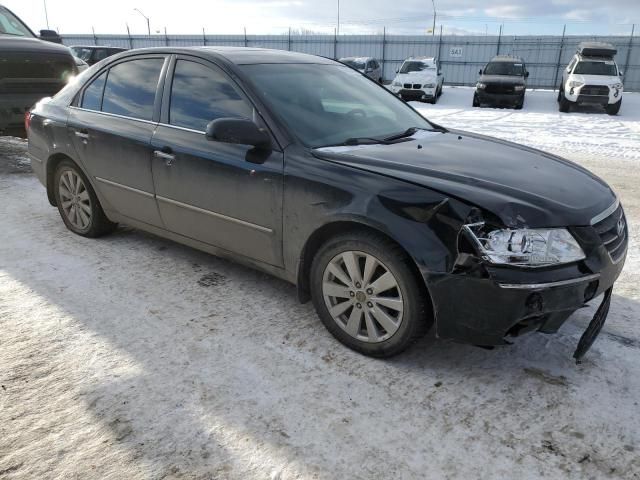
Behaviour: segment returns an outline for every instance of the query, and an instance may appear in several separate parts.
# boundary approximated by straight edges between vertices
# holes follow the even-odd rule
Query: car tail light
[[[24,123],[26,133],[29,130],[31,122],[31,112],[29,111],[28,110],[25,114]]]

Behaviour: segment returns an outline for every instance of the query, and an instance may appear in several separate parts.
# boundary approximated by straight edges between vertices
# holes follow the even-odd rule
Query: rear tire
[[[87,178],[78,166],[70,160],[63,160],[58,165],[54,173],[54,180],[53,185],[56,204],[63,221],[68,229],[77,234],[85,237],[94,238],[110,233],[116,228],[117,224],[110,221],[106,216],[92,187]]]
[[[605,108],[608,115],[617,115],[621,107],[622,102],[621,98],[617,103],[609,105],[608,104]]]
[[[412,261],[398,245],[376,233],[355,232],[335,237],[327,241],[315,255],[311,269],[310,285],[313,302],[317,312],[324,325],[341,343],[363,354],[375,357],[388,357],[398,354],[410,346],[416,339],[425,334],[433,323],[431,312],[424,288],[411,267]]]

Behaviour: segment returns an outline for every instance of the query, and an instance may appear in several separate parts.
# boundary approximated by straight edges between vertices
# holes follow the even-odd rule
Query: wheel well
[[[328,240],[335,235],[356,232],[373,233],[384,237],[389,241],[397,245],[411,260],[410,267],[423,294],[427,300],[433,314],[433,306],[432,299],[424,280],[411,256],[397,241],[385,233],[373,227],[361,223],[346,221],[338,221],[323,226],[314,232],[307,241],[303,249],[300,259],[298,268],[297,289],[300,302],[305,303],[310,300],[310,277],[311,267],[314,258],[322,245]]]
[[[54,179],[54,174],[59,163],[64,160],[69,160],[73,162],[73,159],[64,154],[58,153],[50,157],[47,162],[46,173],[46,186],[47,194],[49,202],[52,206],[56,206],[56,202],[53,185]]]

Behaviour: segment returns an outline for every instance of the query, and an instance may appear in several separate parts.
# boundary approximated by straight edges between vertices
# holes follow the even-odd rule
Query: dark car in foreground
[[[292,52],[245,48],[202,47],[134,50],[117,56],[87,71],[54,98],[39,103],[29,116],[29,150],[34,170],[70,231],[91,238],[112,232],[119,222],[249,265],[296,284],[302,302],[311,298],[323,323],[341,342],[363,353],[379,357],[398,354],[433,325],[439,337],[486,346],[506,344],[505,338],[529,331],[555,332],[576,309],[606,291],[605,299],[581,345],[589,347],[606,315],[611,288],[623,267],[627,246],[627,228],[617,196],[603,180],[567,160],[523,146],[462,131],[451,131],[430,122],[383,87],[336,61]]]
[[[108,57],[127,50],[125,48],[105,46],[97,46],[93,45],[91,46],[71,46],[70,48],[73,54],[85,62],[90,66]]]
[[[479,76],[473,98],[473,106],[478,107],[485,104],[504,107],[512,107],[520,110],[524,104],[526,83],[529,73],[522,58],[504,55],[494,56],[485,67],[479,71]]]

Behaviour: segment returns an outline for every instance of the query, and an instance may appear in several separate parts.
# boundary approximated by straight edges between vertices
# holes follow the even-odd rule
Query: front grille
[[[580,95],[606,96],[610,95],[609,94],[609,87],[605,86],[585,85],[580,90]]]
[[[412,85],[413,84],[407,83],[406,83],[402,86],[407,89],[411,89]]]
[[[515,89],[514,90],[515,85],[501,84],[487,84],[485,88],[485,92],[495,94],[510,94],[514,93]]]
[[[600,237],[605,247],[609,253],[613,261],[616,262],[625,254],[628,238],[628,232],[625,215],[621,205],[618,205],[617,209],[610,215],[594,224],[593,226]]]
[[[421,84],[413,84],[413,88],[415,89],[419,89],[421,88]]]

